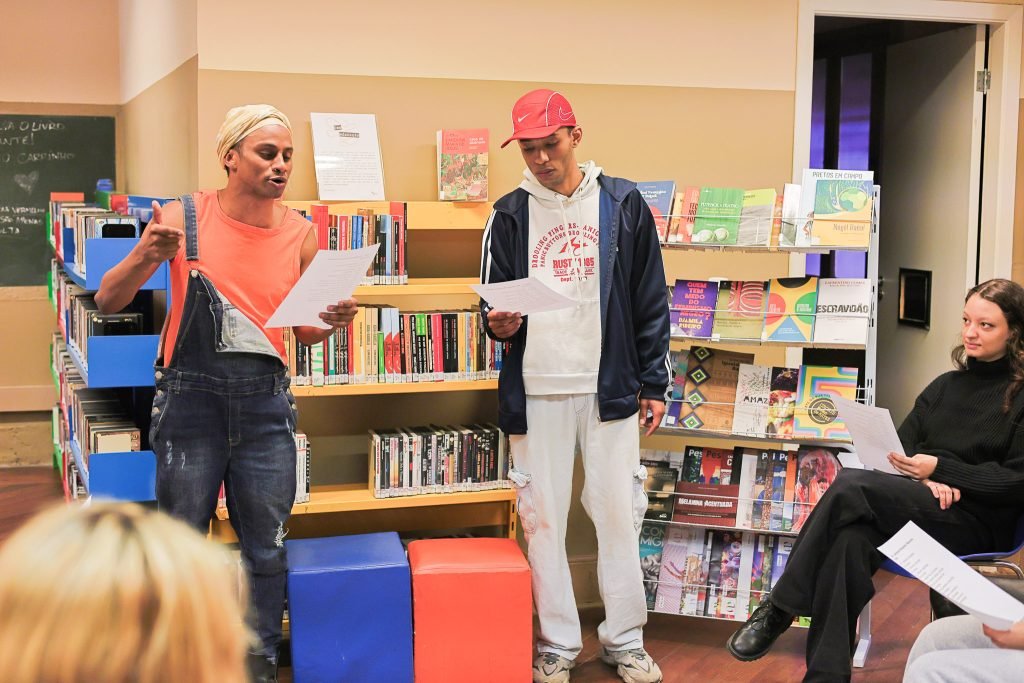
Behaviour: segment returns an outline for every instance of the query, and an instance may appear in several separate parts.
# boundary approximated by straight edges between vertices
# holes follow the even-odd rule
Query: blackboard
[[[97,180],[103,178],[115,179],[115,121],[112,117],[12,115],[0,114],[0,286],[45,285],[51,255],[46,233],[46,213],[51,192],[84,192],[87,202],[92,200]]]

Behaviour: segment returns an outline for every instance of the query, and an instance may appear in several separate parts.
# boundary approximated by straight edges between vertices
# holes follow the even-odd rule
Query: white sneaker
[[[576,663],[555,653],[543,652],[537,655],[533,662],[533,683],[568,683],[570,679],[570,671]]]
[[[626,683],[660,683],[662,679],[662,674],[658,666],[644,649],[640,648],[618,651],[611,651],[602,647],[601,660],[611,666],[615,666],[618,676]]]

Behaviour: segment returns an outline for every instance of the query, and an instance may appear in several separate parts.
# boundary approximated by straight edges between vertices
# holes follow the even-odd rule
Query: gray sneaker
[[[602,648],[601,658],[606,664],[616,667],[617,674],[626,683],[660,683],[662,679],[662,674],[658,666],[643,648],[616,651],[612,651]]]
[[[533,662],[533,683],[568,683],[570,679],[570,671],[576,663],[555,653],[543,652],[537,655]]]

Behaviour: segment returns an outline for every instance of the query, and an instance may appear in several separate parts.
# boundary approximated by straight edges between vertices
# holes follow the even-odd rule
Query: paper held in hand
[[[361,283],[380,245],[376,245],[354,250],[319,250],[312,261],[277,309],[268,320],[265,328],[300,326],[309,326],[325,329],[331,327],[318,317],[329,306],[352,297],[356,287]]]
[[[888,452],[905,453],[888,410],[883,408],[869,406],[840,397],[832,397],[838,411],[839,417],[845,424],[851,436],[856,454],[866,468],[892,474],[903,475],[888,462]]]
[[[1024,619],[1024,605],[966,564],[912,522],[909,522],[878,549],[921,581],[993,629],[1007,630],[1015,623]]]
[[[496,311],[513,313],[517,312],[524,315],[556,310],[575,306],[577,302],[556,292],[534,277],[520,279],[498,283],[472,285],[471,287]]]

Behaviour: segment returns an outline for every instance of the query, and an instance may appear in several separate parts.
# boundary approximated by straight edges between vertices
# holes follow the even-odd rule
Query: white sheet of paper
[[[912,522],[908,522],[903,528],[878,549],[924,583],[992,628],[1006,631],[1013,624],[1024,619],[1024,605],[974,570]]]
[[[371,114],[310,113],[314,154],[314,161],[319,200],[385,200],[382,161],[375,116]]]
[[[893,474],[903,475],[891,465],[887,458],[889,452],[905,453],[888,410],[883,408],[869,406],[840,397],[832,397],[841,418],[851,435],[857,457],[866,468]]]
[[[327,329],[328,325],[318,317],[329,306],[350,298],[363,279],[380,245],[375,245],[355,250],[319,250],[310,264],[277,309],[268,320],[265,327],[270,328],[303,325]]]
[[[520,279],[498,283],[472,285],[472,289],[478,293],[485,301],[497,311],[516,312],[526,315],[572,307],[576,305],[575,301],[554,291],[534,277]]]

